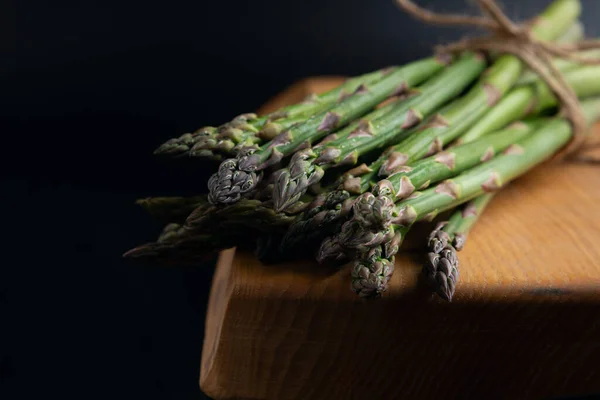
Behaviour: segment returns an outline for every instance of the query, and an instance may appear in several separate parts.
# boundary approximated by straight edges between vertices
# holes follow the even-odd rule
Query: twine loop
[[[585,65],[600,65],[600,60],[581,56],[578,52],[584,50],[600,48],[600,40],[583,40],[573,44],[558,44],[535,39],[530,32],[530,23],[518,25],[509,19],[494,0],[476,0],[482,15],[478,16],[447,14],[436,13],[418,6],[411,0],[395,0],[400,8],[417,19],[430,24],[450,26],[462,26],[483,28],[489,31],[489,36],[464,38],[454,43],[437,47],[436,51],[454,53],[469,50],[492,51],[514,55],[527,65],[550,89],[557,99],[560,106],[560,112],[572,123],[573,133],[570,143],[560,152],[560,156],[570,155],[580,149],[588,132],[586,120],[577,95],[573,89],[566,80],[563,74],[552,62],[553,57],[566,59]]]

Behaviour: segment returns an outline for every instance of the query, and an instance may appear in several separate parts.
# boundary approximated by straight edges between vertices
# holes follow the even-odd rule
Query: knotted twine
[[[528,24],[517,25],[507,17],[494,0],[475,0],[481,10],[482,16],[457,15],[436,13],[418,6],[411,0],[394,0],[403,11],[424,22],[430,24],[452,26],[462,26],[483,28],[489,31],[489,36],[464,38],[454,43],[436,47],[436,51],[442,53],[454,53],[470,50],[505,53],[514,55],[527,65],[550,89],[560,104],[560,112],[571,123],[573,132],[570,142],[556,155],[561,158],[574,154],[584,143],[588,130],[585,116],[578,98],[572,87],[568,83],[563,74],[553,63],[553,57],[564,58],[584,65],[600,65],[600,59],[593,59],[581,56],[578,51],[600,48],[600,40],[583,40],[573,44],[558,44],[535,39],[531,34]]]

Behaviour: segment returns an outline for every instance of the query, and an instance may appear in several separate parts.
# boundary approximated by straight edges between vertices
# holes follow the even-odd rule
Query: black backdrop
[[[205,180],[212,170],[210,164],[157,161],[150,153],[164,139],[209,124],[218,124],[239,113],[253,110],[281,89],[304,76],[334,74],[352,75],[425,56],[433,44],[458,38],[464,31],[426,27],[399,13],[391,0],[217,1],[29,0],[5,0],[0,6],[1,85],[2,183],[3,260],[0,279],[2,348],[0,368],[3,389],[12,394],[5,399],[31,398],[35,394],[55,394],[65,398],[117,398],[202,399],[197,383],[206,305],[213,263],[201,267],[163,269],[129,263],[119,257],[126,249],[154,238],[160,228],[132,204],[136,198],[152,195],[190,194],[205,190]],[[526,18],[550,2],[546,0],[503,0],[512,17]],[[588,33],[598,34],[599,1],[583,0]],[[421,3],[442,10],[474,10],[462,0],[425,0]]]

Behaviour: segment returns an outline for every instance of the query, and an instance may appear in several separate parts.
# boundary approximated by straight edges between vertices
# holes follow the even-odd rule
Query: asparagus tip
[[[364,257],[353,264],[351,273],[352,281],[351,287],[353,291],[363,298],[371,299],[381,297],[382,293],[386,291],[388,287],[389,281],[394,271],[394,259],[393,255],[390,259],[382,257],[382,251],[381,247],[376,247],[367,253]]]
[[[344,259],[346,252],[336,236],[332,236],[323,240],[319,249],[316,257],[317,261],[321,264],[327,261],[340,261]]]
[[[153,248],[152,244],[144,244],[131,249],[125,252],[122,256],[124,258],[140,258],[146,256],[152,255],[155,252]]]
[[[448,244],[441,250],[438,250],[440,241],[433,237],[434,241],[430,240],[430,244],[434,243],[429,250],[435,250],[428,253],[428,258],[423,270],[428,278],[433,289],[442,299],[451,302],[455,291],[459,275],[458,268],[459,262],[454,247]],[[445,232],[441,231],[434,231],[434,233]]]
[[[209,194],[208,199],[213,204],[233,204],[237,202],[241,199],[242,195],[254,189],[258,182],[258,177],[256,173],[252,171],[245,171],[241,169],[239,159],[227,159],[220,164],[218,172],[211,177],[208,182]]]

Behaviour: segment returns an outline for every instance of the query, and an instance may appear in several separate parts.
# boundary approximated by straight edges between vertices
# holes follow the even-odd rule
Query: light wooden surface
[[[600,164],[568,163],[546,164],[502,190],[475,227],[460,255],[461,277],[453,304],[447,304],[426,292],[418,278],[422,256],[418,251],[406,251],[399,256],[390,290],[378,301],[360,301],[350,290],[347,268],[331,275],[308,262],[264,267],[249,255],[225,250],[219,260],[211,293],[202,358],[200,382],[203,391],[217,399],[547,399],[600,392]],[[268,103],[269,109],[302,99],[308,92],[325,90],[339,83],[340,79],[315,78],[296,85]],[[408,239],[413,245],[424,242],[419,232]]]

